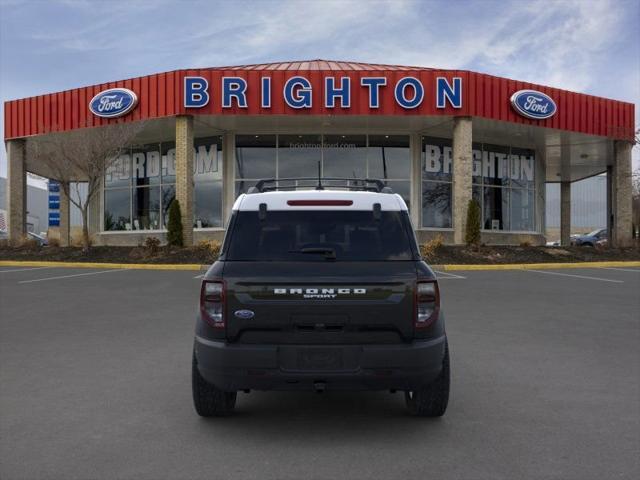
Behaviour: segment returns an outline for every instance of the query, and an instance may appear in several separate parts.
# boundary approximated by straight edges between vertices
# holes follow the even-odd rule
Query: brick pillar
[[[183,242],[185,246],[193,245],[194,195],[193,189],[194,145],[193,116],[178,116],[176,119],[176,157],[175,161],[176,165],[176,198],[179,202],[181,210],[183,231]]]
[[[470,117],[457,117],[454,119],[452,152],[453,170],[453,217],[454,239],[454,244],[464,244],[468,205],[472,197],[472,121]]]
[[[9,241],[13,244],[20,242],[26,234],[26,216],[27,212],[26,207],[27,200],[26,191],[25,146],[25,140],[18,139],[6,141],[7,153],[7,200],[6,204]]]
[[[225,133],[223,139],[223,147],[222,151],[223,157],[222,171],[223,185],[223,199],[222,206],[223,210],[222,215],[223,225],[225,228],[231,215],[232,208],[235,201],[235,183],[234,179],[235,171],[235,134],[229,133]]]
[[[631,154],[632,148],[632,142],[617,141],[615,144],[615,163],[611,173],[613,173],[611,185],[612,188],[613,218],[611,245],[618,247],[629,247],[632,243],[632,165],[631,167],[632,158]]]
[[[563,246],[570,246],[571,222],[571,182],[567,181],[563,181],[560,185],[560,239],[560,244]]]
[[[60,213],[59,236],[60,245],[65,247],[70,245],[70,205],[69,196],[65,192],[65,187],[67,190],[71,187],[68,183],[64,186],[60,181]]]

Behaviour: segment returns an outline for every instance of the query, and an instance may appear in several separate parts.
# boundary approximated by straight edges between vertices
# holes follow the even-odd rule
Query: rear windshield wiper
[[[336,258],[336,253],[333,248],[323,247],[309,247],[296,250],[290,250],[289,253],[317,254],[324,254],[325,258],[335,260]]]

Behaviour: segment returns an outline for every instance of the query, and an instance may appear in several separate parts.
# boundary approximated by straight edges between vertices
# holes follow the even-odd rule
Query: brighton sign
[[[380,108],[383,89],[388,86],[392,90],[396,104],[405,109],[414,109],[420,106],[425,98],[425,89],[423,83],[417,78],[410,76],[401,77],[392,84],[385,76],[362,77],[354,86],[351,77],[338,77],[328,76],[323,79],[322,84],[324,88],[323,103],[324,108],[350,108],[352,95],[359,95],[362,90],[367,94],[369,108],[374,109]],[[294,76],[285,81],[281,92],[273,92],[271,77],[261,77],[259,84],[259,98],[261,108],[272,108],[272,101],[275,95],[288,106],[294,109],[311,109],[313,105],[313,87],[311,81],[303,76]],[[247,92],[250,88],[246,78],[224,76],[221,80],[219,101],[222,108],[248,108]],[[461,77],[447,78],[438,76],[435,83],[435,92],[436,107],[444,109],[448,106],[455,108],[462,108],[463,84]],[[212,92],[207,79],[200,76],[185,76],[184,81],[184,90],[183,104],[185,108],[193,109],[204,107],[210,103]]]

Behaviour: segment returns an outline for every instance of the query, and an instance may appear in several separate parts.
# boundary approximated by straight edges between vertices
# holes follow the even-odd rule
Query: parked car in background
[[[593,247],[600,242],[608,240],[608,234],[607,229],[597,229],[585,235],[579,235],[572,239],[572,244],[579,246],[589,246]]]

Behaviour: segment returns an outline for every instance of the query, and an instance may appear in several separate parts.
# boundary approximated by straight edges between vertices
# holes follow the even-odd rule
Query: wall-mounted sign
[[[540,120],[547,119],[556,114],[557,107],[552,98],[542,92],[531,90],[521,90],[514,93],[511,97],[511,103],[514,109],[521,115],[528,118]]]
[[[105,118],[115,118],[125,115],[135,108],[138,102],[137,95],[131,90],[123,88],[112,88],[101,92],[92,98],[89,104],[89,109],[94,115]]]
[[[48,198],[48,205],[49,209],[48,216],[48,221],[49,227],[58,227],[60,224],[60,184],[56,181],[50,180],[48,184],[48,189],[49,193]]]
[[[48,221],[50,227],[59,227],[60,225],[60,213],[58,212],[49,212]]]
[[[435,92],[426,92],[422,81],[416,77],[408,76],[393,79],[382,76],[364,76],[358,80],[347,76],[338,77],[330,76],[323,77],[321,82],[313,82],[304,76],[295,76],[286,80],[281,88],[273,88],[271,77],[249,78],[235,77],[222,77],[220,89],[212,89],[220,97],[213,100],[224,109],[236,107],[249,108],[249,91],[258,91],[259,95],[255,96],[261,109],[270,109],[275,100],[295,109],[313,109],[314,88],[322,91],[322,106],[327,109],[350,109],[352,96],[367,95],[370,110],[381,108],[383,96],[393,96],[396,104],[402,108],[409,110],[419,107],[425,98],[432,95],[437,108],[462,108],[462,77],[451,78],[439,77],[435,78]],[[186,76],[184,80],[184,92],[183,105],[187,108],[202,108],[209,104],[212,93],[207,79],[199,76]]]

